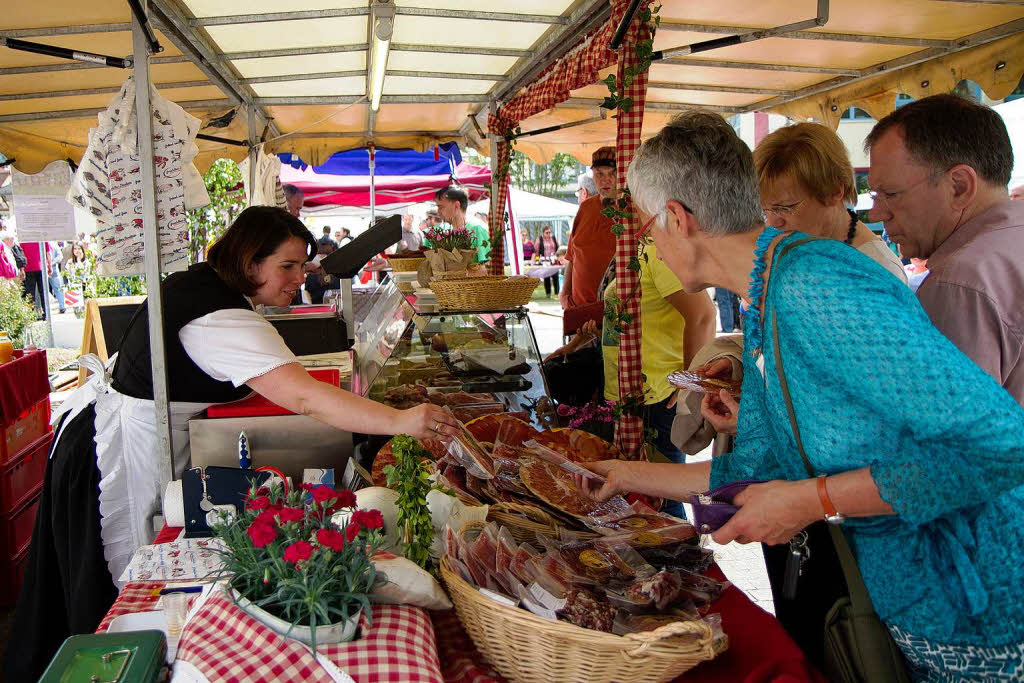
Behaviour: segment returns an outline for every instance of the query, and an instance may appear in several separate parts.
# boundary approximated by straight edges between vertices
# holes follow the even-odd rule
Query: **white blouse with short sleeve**
[[[196,319],[184,326],[179,332],[179,338],[188,355],[198,367],[215,380],[231,382],[236,387],[289,363],[296,362],[296,358],[273,325],[257,312],[243,309],[222,309]]]

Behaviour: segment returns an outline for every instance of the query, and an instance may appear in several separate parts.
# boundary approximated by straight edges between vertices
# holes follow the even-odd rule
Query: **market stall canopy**
[[[504,102],[540,77],[545,67],[608,19],[608,0],[397,0],[393,3],[365,0],[297,0],[284,4],[262,0],[151,0],[150,15],[164,50],[152,58],[152,79],[163,94],[205,121],[204,133],[234,141],[266,140],[268,152],[290,152],[317,166],[338,151],[367,146],[426,150],[453,139],[488,151],[480,132],[491,101]],[[897,91],[916,96],[948,90],[963,77],[977,81],[990,97],[1002,98],[1016,86],[1024,69],[1024,6],[1002,0],[967,2],[956,0],[832,0],[826,24],[654,62],[643,133],[653,133],[675,110],[702,105],[725,114],[763,110],[835,124],[844,109],[855,104],[878,116],[890,110]],[[25,172],[36,172],[53,159],[80,159],[97,112],[109,102],[129,72],[0,47],[0,150]],[[131,54],[130,13],[124,0],[8,2],[0,18],[0,38],[25,40],[115,56]],[[661,50],[815,18],[816,0],[722,0],[712,3],[663,0],[655,49]],[[521,140],[518,148],[540,162],[563,150],[584,161],[596,146],[614,141],[614,122],[600,119],[598,107],[607,90],[596,83],[573,91],[566,102],[522,121],[523,131],[590,118],[593,123]],[[243,158],[247,147],[205,140],[196,164],[202,169],[218,157]],[[248,131],[247,106],[255,109],[256,124]]]
[[[456,142],[448,142],[423,152],[409,149],[389,149],[383,148],[374,150],[374,167],[376,175],[440,175],[454,173],[456,168],[462,161],[462,156]],[[368,148],[340,151],[332,155],[323,163],[312,168],[316,173],[338,175],[367,175],[371,156]],[[290,153],[280,153],[282,163],[304,171],[309,166],[298,155]]]
[[[284,165],[281,172],[281,183],[292,184],[303,190],[306,207],[330,205],[370,207],[370,176],[340,175],[317,173],[310,167],[303,170]],[[439,175],[374,175],[375,204],[382,207],[391,205],[433,201],[435,192],[449,184],[451,175],[447,172]],[[491,172],[489,168],[470,164],[464,162],[456,167],[456,176],[461,184],[468,192],[472,201],[486,196],[486,185],[490,182]]]

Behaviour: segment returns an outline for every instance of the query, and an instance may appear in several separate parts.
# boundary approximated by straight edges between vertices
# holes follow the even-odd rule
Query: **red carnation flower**
[[[277,529],[270,524],[253,522],[246,531],[254,547],[262,549],[277,539]]]
[[[350,508],[355,507],[357,503],[355,494],[350,490],[346,489],[337,493],[338,499],[335,503],[335,506],[339,508]]]
[[[283,556],[283,560],[297,564],[310,558],[313,551],[313,547],[308,541],[298,541],[288,546],[284,551]]]
[[[301,521],[304,517],[304,512],[302,508],[284,507],[278,511],[277,516],[280,520],[282,524],[292,522],[296,522]]]
[[[309,483],[302,483],[300,486],[301,489],[305,491],[310,492],[314,489],[316,485]]]
[[[342,550],[345,542],[345,538],[340,531],[331,529],[323,528],[316,531],[316,538],[318,543],[322,546],[330,549],[336,551]]]
[[[317,503],[321,503],[335,499],[338,495],[336,491],[329,487],[324,485],[320,485],[312,489],[311,493],[313,498]]]
[[[269,495],[270,491],[270,489],[266,486],[262,486],[257,489],[257,495],[265,496]]]
[[[352,516],[352,523],[357,524],[369,530],[382,528],[384,524],[382,515],[379,510],[356,510]]]
[[[358,523],[352,522],[346,527],[346,531],[345,535],[348,542],[353,542],[359,534],[362,528]]]
[[[270,505],[270,501],[268,497],[264,495],[259,496],[249,500],[246,505],[246,509],[253,510],[266,510]]]

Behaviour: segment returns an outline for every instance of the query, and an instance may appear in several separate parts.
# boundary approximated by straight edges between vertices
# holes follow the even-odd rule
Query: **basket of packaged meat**
[[[598,503],[581,488],[581,477],[596,477],[580,463],[609,456],[611,445],[561,432],[540,432],[521,419],[508,415],[489,415],[470,422],[445,446],[447,453],[436,461],[437,483],[467,499],[490,505],[487,521],[446,528],[441,572],[462,622],[479,650],[502,675],[513,681],[558,681],[627,680],[631,675],[646,680],[669,680],[726,649],[728,642],[714,616],[703,616],[726,585],[702,575],[712,561],[712,552],[699,546],[697,533],[689,523],[618,496]]]
[[[725,585],[701,574],[711,561],[710,552],[693,543],[692,529],[685,525],[638,534],[627,532],[586,540],[540,536],[531,544],[517,542],[508,529],[493,523],[467,523],[458,532],[447,528],[441,573],[461,622],[479,651],[502,676],[515,682],[669,680],[724,651],[729,646],[717,615],[702,616],[707,607],[719,596]]]

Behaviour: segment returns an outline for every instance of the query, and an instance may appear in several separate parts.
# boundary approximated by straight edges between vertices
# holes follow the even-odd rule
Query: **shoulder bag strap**
[[[869,615],[874,613],[874,609],[855,558],[844,534],[836,525],[827,524],[846,582],[852,608],[855,615]],[[773,350],[780,384],[797,447],[810,478],[817,476],[807,456],[804,448],[784,370],[780,346],[776,316],[773,309],[771,317]],[[793,247],[810,240],[806,239],[788,245],[772,262],[777,265],[779,258]],[[767,294],[763,305],[767,308]]]

